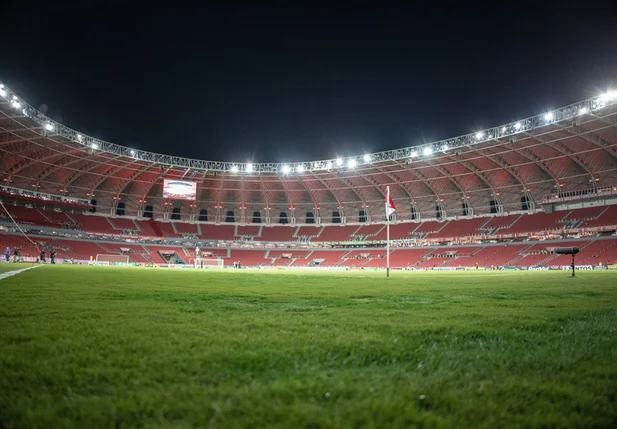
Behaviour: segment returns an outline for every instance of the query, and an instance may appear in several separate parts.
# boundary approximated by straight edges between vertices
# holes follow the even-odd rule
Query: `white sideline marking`
[[[41,265],[34,265],[36,266],[28,267],[26,268],[13,271],[11,271],[0,274],[0,280],[4,279],[11,276],[19,274],[23,272],[34,268],[37,268]]]

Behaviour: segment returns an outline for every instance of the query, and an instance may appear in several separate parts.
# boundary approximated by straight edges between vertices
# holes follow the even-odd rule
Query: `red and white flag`
[[[389,219],[391,215],[395,212],[395,206],[391,197],[390,194],[389,186],[387,187],[386,200],[385,206],[386,214],[386,218]]]

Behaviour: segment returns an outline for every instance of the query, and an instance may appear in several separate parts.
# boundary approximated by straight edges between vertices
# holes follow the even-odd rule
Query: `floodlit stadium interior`
[[[385,269],[386,223],[384,205],[387,186],[397,209],[390,220],[391,264],[392,269],[451,269],[481,267],[509,267],[536,268],[569,266],[571,256],[554,254],[555,247],[578,246],[577,264],[599,266],[617,264],[617,93],[613,91],[550,112],[461,137],[385,152],[287,164],[267,164],[203,161],[146,152],[95,139],[49,119],[1,83],[0,88],[0,195],[3,206],[0,217],[1,245],[20,249],[21,258],[36,258],[40,249],[55,249],[58,263],[104,262],[102,255],[123,256],[118,261],[147,265],[192,265],[195,247],[200,246],[207,258],[222,259],[225,267],[239,261],[243,267],[362,269]],[[176,184],[171,192],[164,187],[167,182]]]

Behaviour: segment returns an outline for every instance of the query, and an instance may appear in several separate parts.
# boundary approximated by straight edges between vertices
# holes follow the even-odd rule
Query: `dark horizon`
[[[53,119],[89,135],[130,147],[192,158],[241,162],[289,162],[331,158],[405,147],[469,133],[544,112],[597,94],[617,84],[617,57],[614,46],[617,36],[617,5],[607,1],[584,7],[585,3],[572,1],[555,6],[540,4],[483,7],[451,2],[432,7],[427,4],[372,8],[366,2],[354,7],[334,6],[317,8],[273,2],[259,6],[204,5],[184,11],[157,9],[135,2],[129,7],[113,2],[94,2],[86,6],[40,5],[12,3],[6,10],[0,79],[33,106],[44,110]]]

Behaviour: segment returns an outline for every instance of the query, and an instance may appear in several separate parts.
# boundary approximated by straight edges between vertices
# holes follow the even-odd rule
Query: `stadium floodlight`
[[[5,97],[6,95],[6,91],[2,88],[0,88],[0,96]]]
[[[20,109],[21,107],[21,103],[15,99],[12,102],[12,107],[16,109]]]
[[[504,125],[501,129],[501,132],[504,133],[505,133],[507,129]]]
[[[449,148],[447,144],[443,146],[443,152],[446,152]]]
[[[514,127],[516,130],[520,130],[522,126],[523,125],[519,122],[517,122],[514,126]]]
[[[284,165],[282,168],[282,172],[285,174],[289,174],[291,170],[291,169],[288,165]]]
[[[136,150],[131,149],[130,152],[131,155],[134,156],[136,152],[134,151]]]
[[[92,143],[91,146],[93,149],[98,149],[99,147],[97,143]]]
[[[336,161],[336,165],[339,166],[343,165],[343,159],[341,158],[337,158]]]
[[[423,152],[425,154],[423,155],[430,156],[432,153],[432,149],[430,147],[426,147]]]
[[[412,159],[413,158],[417,157],[418,153],[417,155],[417,151],[413,150],[415,151],[412,151],[410,155],[411,155]]]
[[[348,162],[348,167],[351,169],[355,168],[356,164],[356,160],[354,159],[350,159]]]
[[[253,165],[252,163],[248,163],[247,165],[246,163],[245,171],[248,173],[252,173],[253,171]]]
[[[585,107],[581,107],[579,110],[579,115],[583,115],[587,113],[588,111],[589,110]]]
[[[613,90],[610,90],[605,93],[602,94],[599,98],[601,102],[608,102],[617,99],[617,91]]]
[[[238,173],[239,169],[238,170],[238,166],[234,165],[232,166],[231,167],[231,172],[235,174],[236,173]]]
[[[544,115],[544,119],[547,121],[552,121],[554,118],[554,114],[552,112],[548,112]]]
[[[44,126],[44,128],[48,131],[53,131],[54,127],[54,125],[50,123],[46,123]]]
[[[363,158],[364,162],[368,163],[369,162],[371,161],[371,156],[369,154],[365,154]]]
[[[301,164],[297,166],[296,169],[297,172],[300,173],[304,172],[304,165]]]
[[[481,132],[477,132],[475,136],[477,140],[480,140],[484,138],[484,133],[480,131]]]
[[[83,139],[83,136],[81,134],[77,134],[77,138],[79,142],[80,140],[80,143]]]
[[[332,169],[333,165],[332,161],[328,161],[326,167],[328,170],[331,169]]]

